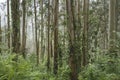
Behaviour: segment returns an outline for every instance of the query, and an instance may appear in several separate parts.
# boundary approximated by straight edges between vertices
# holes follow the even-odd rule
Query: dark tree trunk
[[[20,49],[20,17],[19,12],[20,14],[19,9],[19,0],[11,0],[11,8],[12,22],[12,31],[13,29],[12,38],[12,42],[13,52],[18,53]]]
[[[2,34],[1,23],[1,14],[0,16],[0,46],[2,43]],[[1,47],[0,49],[0,54],[1,52]]]
[[[34,0],[34,14],[35,20],[34,18],[35,26],[35,37],[36,49],[37,62],[37,66],[39,63],[39,44],[37,31],[37,15],[36,4],[36,0]]]
[[[8,33],[8,47],[10,50],[10,21],[9,8],[9,0],[7,0],[7,21]]]
[[[75,26],[76,28],[75,22],[75,18],[74,20],[75,16],[73,13],[74,11],[74,5],[73,7],[74,1],[72,0],[66,0],[67,15],[68,22],[67,20],[68,23],[68,27],[69,37],[70,38],[69,41],[69,51],[70,49],[69,58],[69,65],[71,70],[70,77],[71,80],[78,80],[77,67],[76,55],[75,48]]]
[[[83,46],[82,50],[83,54],[83,66],[85,66],[88,62],[87,58],[88,54],[88,16],[89,4],[89,0],[84,0],[83,10],[84,16],[84,21],[83,34],[83,40],[82,45],[83,43],[82,47]]]
[[[50,31],[50,0],[48,0],[48,53],[47,57],[48,55],[47,64],[47,68],[49,71],[50,65],[50,42],[49,44],[50,40],[49,36],[50,34],[49,35]]]
[[[53,71],[54,69],[54,74],[57,74],[58,66],[58,11],[59,7],[58,9],[59,5],[59,0],[55,0],[55,4],[54,15],[54,67]]]
[[[23,12],[23,20],[22,33],[22,43],[21,47],[23,56],[25,58],[26,55],[25,54],[26,42],[26,0],[23,0],[22,4]]]

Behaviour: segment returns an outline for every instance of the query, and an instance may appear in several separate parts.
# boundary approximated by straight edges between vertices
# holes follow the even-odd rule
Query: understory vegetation
[[[0,0],[0,80],[120,80],[120,0]]]
[[[70,69],[68,65],[63,61],[64,62],[62,66],[58,70],[58,74],[56,75],[54,75],[52,70],[47,70],[46,66],[47,62],[47,60],[41,61],[39,65],[36,65],[36,58],[35,54],[31,54],[27,55],[26,59],[24,59],[22,55],[18,55],[8,52],[10,51],[5,51],[1,54],[0,55],[0,80],[70,80]],[[80,68],[79,79],[80,80],[120,80],[120,56],[118,56],[118,55],[111,58],[111,56],[103,53],[102,55],[96,56],[99,58],[97,58],[91,63],[90,63],[85,67]],[[16,62],[15,58],[16,56],[18,57]],[[51,68],[53,67],[51,64]],[[66,59],[65,61],[67,61]]]

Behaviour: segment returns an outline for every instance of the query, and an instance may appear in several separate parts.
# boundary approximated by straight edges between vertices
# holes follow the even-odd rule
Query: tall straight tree
[[[2,42],[2,34],[1,23],[1,14],[0,16],[0,45]],[[1,52],[1,47],[0,49],[0,54]]]
[[[75,46],[75,26],[76,28],[75,21],[74,8],[74,1],[72,0],[66,0],[67,15],[67,20],[68,18],[67,22],[68,26],[67,24],[68,28],[69,36],[70,39],[69,40],[69,48],[70,46],[69,51],[70,49],[69,56],[69,65],[71,70],[70,77],[71,79],[69,80],[78,80],[77,67],[76,57]]]
[[[23,0],[22,3],[23,14],[22,18],[23,16],[22,20],[23,19],[22,32],[22,41],[21,48],[24,59],[25,57],[25,53],[26,41],[26,0]]]
[[[54,74],[57,74],[58,66],[58,16],[59,4],[59,0],[55,0],[54,3],[55,4],[54,11],[54,26],[53,24],[54,28],[54,66],[53,71],[54,69]]]
[[[44,19],[43,15],[44,17],[43,12],[44,12],[43,9],[44,11],[43,4],[44,6],[43,1],[45,0],[41,0],[41,58],[45,57],[44,56],[44,52],[43,54],[44,51],[43,48],[44,50],[43,45],[44,40],[43,42],[44,38],[44,21],[43,17]]]
[[[77,59],[80,61],[77,62],[78,72],[80,71],[80,67],[82,66],[81,62],[82,64],[82,55],[80,47],[81,48],[82,47],[81,43],[82,43],[81,37],[82,31],[81,18],[81,11],[82,13],[81,8],[82,3],[81,0],[76,0],[76,4],[74,5],[76,5],[74,10],[77,10],[75,11],[76,13],[75,17],[76,19],[75,23],[76,22],[75,34],[76,36],[75,35],[76,40],[77,41],[75,42],[80,44],[76,44],[78,45],[76,46],[80,48],[78,49],[77,50],[77,56],[78,54]]]
[[[50,0],[48,0],[48,53],[47,64],[47,68],[49,71],[50,65],[50,39],[49,34],[50,36],[49,32],[50,34]]]
[[[108,25],[107,22],[108,16],[105,14],[104,15],[104,21],[105,19],[103,29],[104,30],[103,37],[103,46],[104,44],[103,48],[106,49],[108,48],[108,39],[107,35],[108,37],[107,26]],[[104,2],[104,8],[103,6],[104,10],[104,14],[105,12],[106,14],[106,2],[107,4],[106,0],[102,1]]]
[[[34,0],[34,14],[35,20],[34,18],[35,26],[35,37],[36,49],[37,62],[37,66],[39,63],[39,44],[38,40],[37,27],[37,15],[36,4],[36,0]]]
[[[8,48],[10,48],[10,19],[9,10],[10,12],[9,7],[9,0],[7,0],[7,21],[8,33]]]
[[[116,20],[117,32],[120,32],[120,27],[118,26],[119,22],[120,19],[119,19],[120,7],[119,9],[120,4],[120,0],[116,0]]]
[[[51,57],[53,57],[54,50],[53,41],[53,32],[54,34],[53,29],[54,25],[53,28],[51,25],[51,30],[50,28],[51,33],[50,37],[51,37],[50,41],[50,45],[51,49],[50,48],[51,52]],[[51,24],[52,25],[53,25],[54,21],[54,14],[53,16],[54,12],[54,0],[51,0],[52,7],[51,12],[52,16],[51,14],[51,22],[50,20]]]
[[[84,0],[83,11],[84,15],[83,13],[84,20],[83,29],[83,40],[82,45],[83,43],[82,47],[83,46],[82,50],[83,54],[83,65],[84,67],[87,63],[87,59],[88,49],[88,16],[89,4],[89,0]]]
[[[115,34],[116,30],[117,27],[116,24],[117,20],[116,22],[117,19],[116,14],[116,0],[110,0],[109,7],[109,49],[112,50],[115,48],[116,32]]]
[[[13,52],[18,53],[20,49],[20,16],[19,12],[20,14],[19,7],[19,1],[21,0],[11,0],[11,8],[12,22],[12,31],[13,29],[12,36],[12,42]]]

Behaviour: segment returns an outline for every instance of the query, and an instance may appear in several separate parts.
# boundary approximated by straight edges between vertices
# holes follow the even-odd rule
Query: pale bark
[[[109,48],[110,50],[115,48],[116,32],[116,0],[110,0],[109,9]]]
[[[44,56],[44,44],[43,46],[44,40],[44,21],[43,17],[44,19],[43,14],[43,8],[44,10],[43,5],[43,1],[45,0],[41,0],[41,13],[42,11],[41,16],[41,57],[43,60]]]

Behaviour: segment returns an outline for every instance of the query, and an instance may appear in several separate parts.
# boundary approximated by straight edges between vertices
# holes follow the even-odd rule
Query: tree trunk
[[[48,0],[48,53],[47,57],[48,55],[47,62],[47,68],[49,71],[50,65],[50,42],[49,44],[50,40],[49,36],[50,34],[49,35],[50,31],[50,0]]]
[[[42,10],[41,17],[41,57],[43,61],[44,57],[44,48],[43,44],[44,40],[43,42],[44,38],[44,21],[43,17],[44,19],[43,14],[43,1],[45,0],[41,0],[41,12]]]
[[[114,48],[115,50],[115,45],[116,35],[115,31],[116,33],[116,19],[117,21],[116,14],[116,0],[110,0],[109,9],[109,48],[111,52]]]
[[[2,34],[1,23],[1,14],[0,16],[0,46],[2,43]],[[1,52],[1,47],[0,49],[0,54]]]
[[[34,12],[35,20],[34,18],[35,26],[35,38],[36,50],[37,62],[37,66],[39,63],[39,44],[37,31],[37,15],[36,4],[36,0],[34,0]]]
[[[10,50],[10,21],[9,8],[9,0],[7,0],[7,20],[8,32],[8,47]]]
[[[118,53],[116,44],[117,40],[117,34],[116,36],[117,32],[116,34],[117,30],[117,19],[118,17],[117,12],[118,14],[117,6],[117,2],[118,4],[117,0],[110,0],[109,9],[109,54],[110,52],[109,56],[113,58],[116,58],[119,54]]]
[[[54,74],[57,74],[58,66],[58,14],[59,4],[59,0],[55,0],[55,4],[54,13],[54,67],[53,71],[54,69]]]
[[[23,12],[23,20],[22,33],[22,43],[21,47],[23,56],[25,58],[26,55],[25,54],[26,42],[26,0],[23,0],[22,4]]]
[[[13,29],[12,38],[12,42],[13,52],[18,53],[20,49],[20,17],[19,12],[20,14],[19,9],[19,0],[11,0],[11,8],[12,22],[12,31]]]
[[[69,57],[69,64],[71,71],[70,76],[71,80],[78,80],[77,67],[76,57],[75,46],[75,26],[76,28],[75,22],[75,18],[74,20],[75,16],[73,13],[74,13],[74,2],[71,0],[66,0],[67,15],[68,22],[67,20],[68,24],[68,25],[69,39],[70,37],[69,42],[70,49],[68,50],[70,50]]]
[[[89,4],[89,0],[84,0],[83,12],[84,14],[83,13],[84,21],[83,34],[83,40],[82,45],[83,43],[82,47],[83,46],[82,50],[83,54],[83,66],[85,66],[88,62],[87,58],[88,54],[88,16]]]

